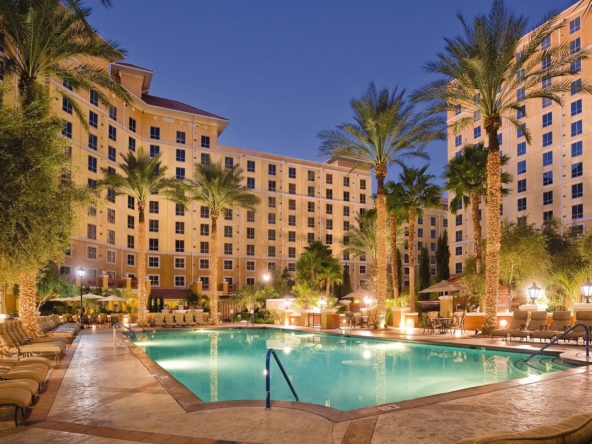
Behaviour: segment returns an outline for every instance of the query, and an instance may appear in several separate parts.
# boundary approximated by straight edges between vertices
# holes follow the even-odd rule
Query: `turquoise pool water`
[[[341,410],[348,410],[411,399],[562,370],[571,367],[552,356],[538,356],[527,363],[517,362],[528,355],[517,353],[392,341],[386,341],[266,329],[231,329],[225,330],[177,331],[161,331],[139,335],[135,342],[154,360],[205,402],[232,400],[265,400],[265,358],[268,348],[275,349],[302,402],[327,406]],[[271,369],[271,400],[295,400],[272,358]]]

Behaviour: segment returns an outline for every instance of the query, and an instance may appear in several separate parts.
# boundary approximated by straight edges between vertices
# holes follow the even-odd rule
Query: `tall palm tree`
[[[325,296],[327,300],[330,298],[331,284],[340,284],[343,282],[342,277],[342,268],[340,264],[339,265],[339,260],[331,256],[323,261],[320,276],[324,281],[325,285]]]
[[[297,280],[308,282],[311,286],[316,288],[324,282],[327,299],[329,297],[330,291],[330,287],[332,283],[341,283],[341,267],[338,260],[332,256],[332,251],[330,247],[317,240],[306,246],[296,265],[297,271]]]
[[[193,200],[201,202],[209,208],[212,225],[210,235],[210,304],[211,310],[209,322],[216,326],[219,322],[218,315],[218,302],[217,287],[218,275],[217,224],[218,218],[228,210],[236,207],[252,209],[260,203],[260,199],[251,193],[245,185],[240,185],[243,181],[243,170],[237,165],[231,168],[225,168],[220,161],[215,163],[196,164],[194,178],[191,184],[191,192]]]
[[[562,104],[561,93],[570,90],[569,76],[576,73],[569,64],[588,57],[589,52],[587,48],[572,54],[567,40],[542,49],[542,44],[565,24],[554,17],[530,32],[526,17],[517,15],[501,0],[494,0],[489,14],[478,15],[471,24],[459,12],[463,33],[454,38],[445,38],[446,45],[444,52],[437,55],[437,60],[426,63],[426,72],[443,75],[443,77],[414,92],[412,96],[415,101],[428,102],[427,112],[431,115],[439,115],[449,112],[452,117],[460,111],[466,112],[451,119],[449,126],[451,133],[457,134],[474,123],[474,118],[479,117],[483,120],[488,152],[487,173],[487,223],[486,280],[486,305],[483,331],[488,332],[497,326],[496,312],[499,281],[500,235],[500,163],[498,133],[503,120],[523,132],[527,142],[531,143],[531,134],[520,119],[526,112],[526,105],[534,99],[545,98]],[[592,91],[589,83],[583,80],[582,90],[588,93]]]
[[[392,278],[393,292],[394,299],[399,298],[399,274],[397,258],[397,253],[398,249],[397,242],[397,231],[400,225],[408,220],[408,211],[400,200],[401,192],[400,187],[402,185],[389,180],[385,185],[387,196],[387,209],[389,217],[390,251],[391,274]]]
[[[354,123],[340,125],[334,130],[326,130],[319,133],[322,143],[320,149],[321,155],[352,158],[359,162],[358,166],[369,165],[374,168],[374,173],[377,183],[376,204],[377,216],[376,223],[377,245],[377,325],[383,329],[386,324],[387,270],[387,239],[388,235],[386,197],[384,185],[389,165],[396,164],[402,166],[407,159],[416,157],[428,158],[423,149],[428,142],[445,137],[442,128],[442,119],[438,117],[426,117],[414,113],[413,105],[407,103],[404,97],[405,91],[399,92],[396,87],[390,94],[387,88],[378,90],[373,82],[360,99],[351,99],[350,104],[354,112]]]
[[[400,186],[398,190],[401,194],[397,197],[402,206],[406,207],[408,212],[409,235],[408,242],[409,258],[410,306],[413,311],[415,304],[415,225],[418,217],[423,215],[424,208],[439,208],[441,205],[441,188],[432,182],[434,176],[429,174],[425,174],[428,165],[421,168],[403,167],[403,172],[399,174]]]
[[[378,277],[378,267],[377,263],[378,251],[377,239],[376,216],[376,211],[370,211],[362,215],[356,214],[355,219],[356,225],[350,229],[347,244],[342,242],[343,252],[351,254],[354,258],[363,256],[371,260],[370,269],[371,280],[374,290],[376,290]]]
[[[475,242],[475,254],[476,272],[480,274],[482,263],[482,234],[480,212],[480,200],[487,197],[487,163],[488,151],[481,143],[474,145],[465,145],[459,155],[452,158],[445,168],[443,177],[447,182],[443,189],[453,192],[454,196],[449,200],[449,211],[455,215],[464,204],[465,209],[471,206],[471,210]],[[512,182],[512,175],[502,170],[500,178],[501,185],[500,196],[507,196],[510,190],[506,187]],[[501,155],[499,164],[502,168],[508,164],[510,159],[508,155]]]
[[[126,154],[121,154],[123,161],[117,165],[123,174],[109,172],[108,168],[101,168],[104,178],[97,183],[100,188],[112,188],[116,195],[127,194],[135,199],[138,212],[138,256],[137,267],[138,289],[138,325],[146,325],[145,311],[146,307],[146,239],[145,213],[148,202],[155,194],[179,204],[185,205],[187,201],[185,194],[185,186],[178,180],[166,177],[167,167],[161,165],[160,154],[152,157],[141,147],[138,151],[137,155],[131,151]]]

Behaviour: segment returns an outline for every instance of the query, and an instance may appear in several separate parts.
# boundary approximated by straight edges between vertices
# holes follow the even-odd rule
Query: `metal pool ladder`
[[[589,347],[590,333],[590,329],[587,325],[583,324],[576,324],[565,331],[561,334],[552,339],[549,343],[542,347],[534,353],[522,361],[526,362],[550,346],[555,343],[565,335],[573,330],[577,327],[583,327],[586,333],[585,340],[586,353],[586,357],[589,357]]]
[[[278,356],[273,348],[269,348],[267,352],[266,357],[266,410],[271,410],[271,399],[270,376],[270,358],[272,354],[281,371],[297,403],[299,398],[289,378],[284,369]]]

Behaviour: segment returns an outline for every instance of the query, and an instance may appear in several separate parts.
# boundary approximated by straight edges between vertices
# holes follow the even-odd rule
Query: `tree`
[[[550,258],[552,274],[564,271],[568,273],[584,268],[589,263],[585,256],[586,251],[582,246],[585,242],[586,238],[582,239],[570,229],[566,229],[561,232],[563,227],[560,219],[556,218],[552,218],[544,222],[541,231],[545,239],[547,252]]]
[[[500,153],[498,133],[503,120],[507,120],[510,125],[523,133],[527,142],[531,143],[531,133],[520,119],[526,112],[526,104],[534,99],[544,98],[562,104],[561,94],[570,90],[569,76],[576,73],[569,64],[588,58],[589,50],[585,49],[571,54],[568,39],[563,43],[556,43],[545,49],[541,49],[541,45],[565,24],[554,16],[537,28],[531,31],[525,16],[517,16],[500,0],[495,0],[488,15],[478,15],[471,24],[459,12],[463,33],[454,38],[445,38],[445,52],[437,55],[437,60],[426,63],[426,72],[444,76],[414,92],[412,96],[415,101],[428,103],[427,108],[428,115],[439,115],[448,112],[455,116],[449,125],[452,134],[458,134],[465,128],[473,126],[476,120],[482,120],[488,153],[487,170],[487,214],[486,291],[484,332],[488,333],[497,326],[497,301],[500,267]],[[582,92],[592,92],[589,83],[582,79]]]
[[[427,158],[423,151],[424,146],[430,141],[445,138],[444,133],[441,129],[443,121],[438,117],[427,118],[419,114],[414,114],[413,106],[407,103],[404,97],[405,91],[398,92],[396,87],[391,94],[387,89],[378,90],[372,82],[360,99],[352,99],[350,104],[354,112],[355,123],[339,125],[336,130],[320,131],[319,136],[323,141],[320,150],[320,154],[335,157],[348,157],[358,161],[357,167],[368,165],[374,168],[374,173],[377,183],[377,188],[375,204],[377,213],[376,225],[377,247],[377,320],[377,324],[381,329],[386,325],[387,265],[387,239],[388,238],[386,196],[384,185],[389,166],[393,164],[403,165],[404,161],[412,157]]]
[[[429,253],[427,247],[423,246],[420,252],[419,260],[418,261],[419,265],[418,269],[419,279],[419,289],[420,291],[430,286],[430,277],[431,279],[430,270],[430,264]],[[425,294],[425,300],[429,300],[429,294]],[[421,294],[420,297],[421,300]]]
[[[502,225],[500,260],[501,258],[500,277],[501,283],[510,288],[509,302],[510,306],[516,292],[524,288],[525,284],[535,280],[542,281],[548,276],[550,263],[546,248],[545,238],[540,231],[535,230],[533,225],[527,223],[526,217],[520,217],[517,222],[506,222]]]
[[[162,165],[160,153],[152,157],[141,147],[136,155],[132,150],[125,154],[121,154],[123,161],[117,165],[122,173],[110,172],[108,168],[101,168],[103,179],[98,182],[99,188],[109,188],[114,190],[115,195],[125,194],[133,198],[137,207],[138,215],[137,233],[138,237],[138,259],[137,263],[138,277],[138,324],[144,326],[146,322],[145,312],[146,306],[146,250],[147,246],[145,216],[146,207],[149,200],[154,198],[155,194],[184,206],[187,201],[184,192],[185,188],[181,182],[175,179],[166,177],[167,167]]]
[[[400,266],[398,269],[396,262],[397,258],[396,256],[398,251],[397,238],[398,230],[400,225],[408,220],[408,212],[400,199],[402,192],[400,188],[401,185],[389,180],[385,185],[387,196],[387,208],[389,219],[390,249],[390,254],[391,272],[394,298],[397,299],[400,293]]]
[[[296,265],[297,272],[296,276],[298,281],[302,282],[305,281],[313,288],[318,288],[321,284],[325,284],[325,294],[328,299],[330,293],[330,288],[332,283],[341,283],[341,266],[338,260],[332,256],[332,252],[331,248],[319,241],[314,241],[305,248]]]
[[[362,256],[371,261],[370,268],[370,275],[373,286],[376,290],[378,277],[377,268],[377,250],[376,225],[376,213],[372,211],[368,211],[363,215],[357,214],[355,218],[356,225],[350,229],[349,235],[347,238],[347,243],[342,242],[343,252],[351,254],[354,258]]]
[[[209,209],[211,221],[210,246],[210,323],[216,326],[219,322],[218,315],[218,296],[217,292],[218,274],[218,255],[217,222],[220,216],[236,207],[254,210],[254,207],[260,203],[260,199],[251,193],[250,189],[243,185],[243,170],[237,165],[230,168],[225,168],[220,161],[215,163],[195,164],[194,178],[191,182],[191,189],[192,199],[202,203]]]
[[[347,266],[343,266],[342,286],[341,287],[341,297],[344,297],[353,292],[349,270],[349,266],[345,265]]]
[[[439,237],[437,241],[436,258],[437,281],[440,282],[443,280],[448,280],[450,277],[450,251],[448,243],[448,236],[446,228],[443,233]]]
[[[397,247],[396,254],[396,272],[398,289],[398,293],[400,296],[402,289],[402,259],[401,254],[399,249]]]
[[[402,206],[407,209],[408,213],[409,233],[409,271],[410,293],[410,307],[415,308],[415,225],[418,217],[422,216],[424,208],[439,208],[441,205],[441,190],[439,186],[433,183],[434,176],[429,174],[425,174],[428,165],[421,168],[416,168],[403,166],[403,171],[399,174],[400,185],[398,198]]]
[[[465,145],[459,155],[452,157],[446,166],[443,178],[447,181],[444,189],[455,193],[449,203],[450,212],[455,215],[463,205],[466,208],[471,207],[471,213],[474,232],[475,246],[475,257],[477,273],[481,272],[482,258],[482,236],[480,203],[482,198],[486,198],[487,190],[487,160],[488,152],[481,143],[474,145]],[[510,190],[506,186],[512,182],[512,176],[506,172],[502,172],[500,180],[501,184],[500,195],[507,196]],[[501,167],[507,166],[510,159],[508,155],[501,155],[500,160]]]

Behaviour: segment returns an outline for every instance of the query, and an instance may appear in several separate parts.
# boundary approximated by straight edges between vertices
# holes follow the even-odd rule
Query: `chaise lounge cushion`
[[[564,444],[590,444],[592,441],[592,413],[583,413],[574,415],[555,424],[542,426],[528,430],[518,432],[504,431],[458,441],[456,444]]]

